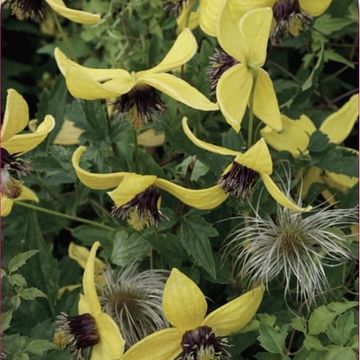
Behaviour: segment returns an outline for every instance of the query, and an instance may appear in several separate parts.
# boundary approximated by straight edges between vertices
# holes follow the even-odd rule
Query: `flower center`
[[[42,0],[9,0],[11,8],[12,14],[16,16],[19,20],[23,20],[30,19],[36,22],[40,21],[44,18],[45,14],[45,2]]]
[[[222,189],[226,192],[236,197],[245,198],[247,197],[250,191],[252,186],[256,180],[257,172],[245,166],[243,166],[235,162],[233,162],[231,167],[229,171],[220,178],[219,183]]]
[[[21,190],[20,186],[19,181],[28,174],[30,170],[30,166],[28,161],[17,158],[13,155],[9,153],[5,148],[1,148],[0,160],[1,166],[0,174],[1,178],[0,187],[0,192],[9,198],[14,199],[20,196]]]
[[[210,66],[208,70],[208,75],[209,75],[211,91],[214,92],[216,88],[218,82],[223,73],[227,70],[239,62],[225,52],[217,49],[216,48],[214,54],[210,58]]]
[[[277,45],[284,36],[284,35],[289,34],[294,37],[299,36],[301,30],[308,28],[312,19],[311,16],[301,10],[298,0],[278,0],[273,7],[273,11],[274,17],[277,23],[272,32],[271,37],[271,42]]]
[[[54,338],[54,343],[62,349],[68,349],[75,358],[79,357],[82,353],[82,350],[95,345],[100,342],[100,338],[96,326],[95,320],[89,313],[71,317],[62,312],[61,314],[57,316],[56,327]]]
[[[224,337],[216,337],[211,327],[202,326],[192,330],[186,331],[183,335],[181,342],[181,346],[183,351],[177,360],[226,360],[230,359],[230,355],[228,350],[229,346],[228,339]]]
[[[168,14],[173,13],[177,17],[181,14],[182,10],[188,5],[189,1],[190,0],[165,0],[164,3],[164,9]]]
[[[115,111],[121,116],[125,116],[126,114],[130,113],[134,127],[142,127],[145,122],[145,124],[153,120],[154,116],[164,111],[166,107],[155,88],[142,84],[141,85],[137,85],[129,92],[119,97],[115,103],[116,109]]]
[[[131,200],[127,203],[119,207],[114,207],[112,210],[112,215],[120,217],[124,220],[126,219],[132,227],[136,230],[141,230],[145,227],[153,225],[157,226],[160,222],[163,216],[159,209],[160,191],[157,187],[152,185],[146,189],[142,192],[138,194]]]

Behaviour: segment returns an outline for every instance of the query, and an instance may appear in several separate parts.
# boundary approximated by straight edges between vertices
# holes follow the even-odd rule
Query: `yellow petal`
[[[358,178],[354,177],[347,176],[343,174],[339,174],[327,171],[325,171],[322,177],[325,182],[329,187],[338,189],[342,192],[345,192],[355,186],[358,182]]]
[[[8,216],[11,212],[13,206],[14,200],[6,197],[7,196],[1,195],[0,212],[0,216],[3,217]]]
[[[217,336],[227,336],[240,330],[247,325],[248,322],[252,319],[259,307],[263,298],[264,286],[260,286],[250,291],[249,291],[233,300],[217,309],[208,315],[203,322],[203,324],[212,328]]]
[[[190,29],[186,28],[178,36],[175,42],[167,54],[161,62],[156,66],[146,71],[155,72],[166,72],[173,69],[179,67],[189,61],[195,54],[197,50],[197,43],[195,38]],[[140,77],[143,72],[136,74]]]
[[[71,9],[67,7],[66,6],[62,0],[45,0],[50,7],[56,12],[62,16],[74,22],[82,24],[87,24],[89,25],[97,23],[101,18],[99,14],[94,14],[83,11]]]
[[[92,173],[88,171],[81,168],[79,164],[80,163],[80,159],[82,155],[86,150],[85,146],[81,146],[73,153],[72,160],[72,164],[75,170],[77,176],[82,183],[88,187],[92,189],[99,190],[106,190],[110,188],[113,188],[119,185],[123,178],[126,173],[120,172],[106,174]]]
[[[230,7],[231,13],[233,17],[238,19],[244,15],[249,11],[258,8],[263,8],[267,7],[272,8],[272,7],[275,3],[278,0],[230,0]]]
[[[218,24],[217,33],[217,37],[220,45],[223,50],[237,60],[244,63],[246,62],[246,59],[240,39],[241,38],[241,34],[236,21],[234,21],[231,15],[230,5],[231,1],[228,0],[224,6],[222,10]]]
[[[282,131],[282,124],[281,117],[275,91],[271,80],[267,72],[260,68],[257,71],[254,98],[254,112],[257,117],[268,126],[277,131]]]
[[[164,179],[157,178],[156,182],[156,186],[166,191],[174,196],[184,203],[190,206],[195,208],[204,210],[208,209],[212,209],[218,206],[226,200],[228,196],[220,187],[218,184],[212,187],[198,190],[185,188]]]
[[[221,111],[227,122],[236,132],[240,132],[241,123],[246,110],[253,82],[253,77],[251,73],[244,64],[237,64],[232,67],[223,73],[218,82],[216,93],[218,103]]]
[[[109,360],[122,359],[123,354],[124,352],[125,342],[118,327],[114,321],[110,316],[105,313],[101,313],[100,315],[96,316],[95,320],[100,339],[100,342],[93,347],[91,356],[91,360]]]
[[[50,131],[54,128],[55,124],[55,119],[50,115],[46,115],[44,120],[37,128],[35,132],[31,133],[16,135],[12,136],[11,138],[1,144],[6,149],[11,153],[24,153],[29,151],[33,149],[41,143],[47,136]]]
[[[96,241],[92,246],[85,268],[83,276],[83,286],[84,296],[89,308],[91,315],[96,318],[101,312],[100,302],[96,291],[95,282],[95,261],[97,249],[100,247],[100,242]]]
[[[39,200],[36,194],[30,189],[25,186],[21,185],[21,192],[19,197],[14,200],[16,201],[20,201],[25,200],[30,201],[39,202]]]
[[[306,197],[310,188],[313,183],[322,183],[324,182],[322,178],[322,170],[316,167],[309,167],[309,168],[304,175],[303,178],[302,190],[301,197],[304,198]]]
[[[16,134],[21,131],[25,128],[29,121],[29,112],[27,103],[24,99],[16,90],[12,89],[8,89],[4,117],[1,129],[1,146],[3,147],[5,141],[9,139]]]
[[[121,359],[122,360],[175,360],[182,350],[180,345],[182,335],[183,334],[176,329],[172,328],[158,331],[146,337],[132,346],[130,348]]]
[[[54,144],[63,145],[74,145],[79,144],[81,134],[85,131],[84,130],[77,127],[75,125],[71,120],[65,119],[63,124],[54,141]]]
[[[80,294],[80,296],[78,306],[78,313],[79,315],[87,313],[91,313],[91,307],[89,303],[83,294]]]
[[[193,329],[201,325],[201,324],[204,319],[207,309],[207,303],[203,294],[199,288],[192,280],[175,268],[173,268],[164,288],[163,297],[163,312],[170,323],[181,331]]]
[[[325,121],[321,124],[320,129],[323,133],[327,135],[332,143],[339,144],[343,142],[349,135],[352,130],[354,125],[358,118],[359,112],[359,96],[354,94],[347,103],[334,113],[325,119]]]
[[[197,146],[205,150],[215,153],[223,155],[235,156],[239,154],[239,152],[234,150],[229,149],[219,146],[211,144],[199,139],[193,134],[188,126],[188,120],[185,116],[182,120],[182,126],[185,133],[190,140]]]
[[[178,28],[178,31],[182,31],[186,28],[193,29],[197,27],[199,22],[198,20],[199,16],[198,12],[192,12],[192,9],[195,3],[195,0],[190,0],[185,3],[185,4],[180,14],[177,18],[176,20]]]
[[[84,67],[68,59],[64,53],[58,48],[56,48],[54,53],[57,64],[60,70],[65,77],[67,87],[69,91],[74,97],[90,100],[115,98],[130,91],[135,84],[135,80],[126,70],[120,69],[99,69]]]
[[[81,284],[75,284],[73,285],[69,285],[61,287],[58,291],[58,295],[57,297],[58,299],[61,298],[66,291],[69,292],[71,292],[81,287]]]
[[[170,74],[164,73],[154,74],[148,73],[142,77],[140,81],[149,85],[157,89],[178,101],[190,107],[200,110],[207,111],[211,111],[218,110],[217,104],[210,101],[201,93],[197,89],[186,82],[185,81]]]
[[[68,249],[68,254],[70,258],[74,260],[84,269],[85,267],[90,254],[90,251],[85,247],[74,244],[76,243],[71,242]],[[96,258],[95,259],[95,273],[99,273],[103,271],[105,267],[105,265],[100,259]]]
[[[309,121],[315,130],[315,128],[311,120],[304,116],[298,120],[293,120],[284,115],[281,116],[283,126],[283,130],[281,132],[277,132],[267,126],[260,131],[261,134],[268,144],[278,151],[286,151],[290,152],[293,156],[297,156],[305,152],[308,148],[310,136],[311,134],[304,130],[303,126],[306,121]]]
[[[225,0],[200,0],[200,12],[199,21],[201,29],[207,34],[211,36],[216,37],[218,24],[220,18],[219,15],[222,11],[223,7],[225,3]]]
[[[239,24],[240,38],[236,40],[241,44],[246,60],[246,64],[261,66],[265,63],[266,57],[267,47],[273,16],[271,8],[259,8],[248,12],[242,17]]]
[[[154,147],[161,146],[165,141],[165,134],[162,132],[158,132],[154,129],[150,129],[145,131],[137,136],[137,144],[141,146],[148,147]]]
[[[115,203],[116,207],[119,207],[127,203],[150,186],[154,184],[156,180],[156,176],[152,175],[140,175],[133,173],[125,173],[124,177],[120,184],[112,191],[107,193]]]
[[[324,13],[330,5],[332,1],[333,0],[299,0],[300,8],[307,13],[312,16],[318,16]]]
[[[269,193],[273,198],[275,200],[281,205],[286,208],[290,209],[296,212],[302,212],[309,211],[313,208],[310,206],[305,207],[307,208],[302,208],[300,207],[292,201],[284,194],[281,191],[278,187],[270,177],[269,175],[265,174],[260,174],[265,186]]]
[[[234,161],[238,163],[262,174],[270,175],[272,172],[272,159],[268,148],[264,139],[261,139],[256,143],[248,150],[244,153],[239,153],[234,160]]]

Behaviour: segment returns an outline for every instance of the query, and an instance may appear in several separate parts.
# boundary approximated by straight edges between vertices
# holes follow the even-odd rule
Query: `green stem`
[[[134,142],[134,158],[135,172],[138,173],[139,169],[139,154],[138,150],[137,133],[136,128],[133,128]]]
[[[48,214],[50,215],[59,217],[74,221],[80,222],[86,224],[101,228],[108,230],[113,230],[113,228],[93,221],[78,217],[65,214],[52,210],[51,210],[34,205],[27,203],[19,201],[18,201],[14,204],[24,207]]]
[[[249,102],[249,112],[248,131],[248,136],[247,145],[248,149],[252,146],[253,142],[253,138],[254,114],[253,108],[254,110],[254,97],[256,84],[257,78],[257,72],[256,70],[252,70],[253,79],[253,83],[250,95]]]

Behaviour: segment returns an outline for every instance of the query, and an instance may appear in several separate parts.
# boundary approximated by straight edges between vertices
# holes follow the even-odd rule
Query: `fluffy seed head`
[[[345,260],[351,258],[349,247],[349,236],[342,231],[357,222],[357,209],[329,209],[329,207],[315,210],[311,213],[295,213],[278,205],[277,217],[265,219],[257,215],[253,217],[245,216],[239,218],[242,222],[242,227],[237,229],[233,232],[224,248],[224,255],[234,256],[235,274],[237,278],[251,285],[262,282],[267,286],[271,280],[278,278],[283,279],[285,287],[285,295],[291,291],[291,284],[295,285],[295,293],[298,300],[303,301],[308,307],[314,303],[317,296],[323,293],[328,284],[324,268],[328,266],[337,266]]]

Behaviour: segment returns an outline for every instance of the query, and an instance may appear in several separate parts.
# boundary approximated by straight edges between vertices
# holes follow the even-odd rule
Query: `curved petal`
[[[328,136],[331,142],[335,144],[339,144],[343,142],[349,135],[352,130],[354,125],[358,118],[359,114],[359,95],[355,95],[350,98],[350,100],[334,113],[327,117],[320,127],[319,130]]]
[[[161,62],[156,66],[150,69],[143,72],[136,73],[139,78],[148,71],[153,72],[166,72],[181,66],[191,59],[195,54],[197,50],[197,43],[195,38],[190,29],[186,28],[178,36],[175,42],[167,54]]]
[[[286,151],[290,152],[293,156],[297,156],[303,154],[308,148],[310,136],[310,133],[304,130],[301,120],[293,120],[284,115],[281,116],[283,126],[283,130],[281,132],[277,132],[267,126],[259,131],[268,144],[278,151]],[[312,122],[307,118],[303,116],[303,120],[308,119],[314,128],[315,128]]]
[[[185,4],[180,14],[177,18],[176,20],[178,28],[178,31],[182,31],[186,28],[193,29],[197,27],[199,23],[199,13],[197,12],[193,12],[192,9],[195,3],[195,0],[190,0],[185,3]]]
[[[246,63],[250,65],[262,66],[265,63],[267,51],[267,47],[273,16],[272,10],[269,8],[259,8],[248,12],[242,17],[239,24],[240,38],[236,39],[241,45],[246,59]]]
[[[172,360],[176,358],[180,354],[182,350],[180,345],[181,341],[182,333],[176,329],[172,328],[158,331],[146,337],[132,346],[130,348],[120,360],[147,360],[151,358],[151,360]]]
[[[92,24],[96,24],[101,18],[99,14],[94,14],[83,11],[71,9],[67,7],[66,6],[62,0],[45,0],[50,7],[56,12],[62,16],[72,21],[77,23],[90,25]]]
[[[140,81],[149,85],[157,89],[178,101],[186,105],[195,109],[206,111],[211,111],[218,110],[218,107],[216,103],[213,103],[209,100],[201,93],[197,89],[186,82],[185,81],[170,74],[164,73],[148,73],[142,77],[141,77]]]
[[[216,37],[218,24],[223,7],[225,3],[225,0],[200,0],[200,13],[199,19],[200,27],[204,32],[210,36]]]
[[[280,112],[278,103],[275,91],[271,80],[267,72],[260,68],[257,71],[254,98],[254,113],[260,120],[273,129],[277,131],[282,131],[282,124]]]
[[[165,141],[165,133],[163,132],[158,132],[154,129],[148,129],[137,136],[137,144],[141,146],[148,147],[155,147],[163,145]]]
[[[24,99],[16,90],[12,89],[8,89],[4,116],[1,128],[1,136],[0,136],[2,144],[16,134],[24,129],[27,125],[29,121],[29,111],[27,103]]]
[[[83,286],[84,296],[85,300],[88,305],[91,315],[95,318],[101,313],[101,309],[99,299],[96,291],[95,282],[95,260],[97,251],[100,246],[100,242],[96,241],[92,246],[88,259],[86,263],[84,272],[83,277]]]
[[[322,177],[325,182],[329,187],[338,189],[342,192],[345,192],[356,185],[359,181],[359,179],[355,177],[345,176],[347,175],[332,173],[334,172],[325,171],[323,176]]]
[[[89,100],[115,98],[130,91],[135,84],[134,78],[126,70],[120,69],[99,69],[84,67],[72,61],[57,47],[54,52],[57,65],[65,78],[68,90],[75,97]]]
[[[135,173],[125,173],[124,177],[120,184],[112,191],[106,193],[111,197],[117,208],[127,203],[131,200],[137,195],[141,193],[149,187],[155,183],[157,177],[153,175],[139,175]]]
[[[302,212],[309,211],[313,208],[310,206],[305,207],[307,208],[302,208],[300,207],[292,201],[284,194],[281,191],[278,187],[270,177],[269,175],[265,174],[260,174],[264,184],[269,193],[273,198],[275,200],[281,205],[296,212]]]
[[[302,188],[301,197],[304,198],[306,197],[310,188],[313,183],[324,183],[322,176],[322,172],[324,171],[319,168],[315,167],[309,167],[303,177],[303,181]]]
[[[263,8],[267,7],[272,8],[275,3],[278,0],[231,0],[230,3],[230,10],[233,17],[238,19],[248,12],[249,11],[258,8]]]
[[[241,35],[237,22],[233,20],[230,8],[231,1],[228,0],[223,7],[218,24],[217,33],[217,38],[220,45],[223,50],[234,58],[240,62],[246,63],[246,59],[240,39]]]
[[[247,325],[248,322],[253,318],[261,303],[264,291],[264,286],[259,286],[252,290],[247,292],[212,312],[205,318],[202,324],[211,327],[217,336],[227,336],[240,330]]]
[[[105,313],[100,313],[95,319],[98,332],[99,332],[100,342],[93,347],[92,351],[91,360],[107,360],[122,359],[123,354],[124,352],[125,342],[119,329],[119,328],[111,317]]]
[[[218,82],[216,93],[218,103],[221,111],[227,122],[236,132],[240,132],[241,123],[246,110],[246,109],[253,84],[253,77],[251,73],[244,64],[237,64],[232,67],[223,73]]]
[[[205,210],[208,209],[212,209],[218,206],[226,200],[228,196],[221,188],[218,184],[209,188],[195,190],[182,187],[167,180],[158,178],[156,181],[156,185],[160,188],[166,191],[174,196],[184,203],[194,208]]]
[[[33,149],[39,145],[47,136],[50,131],[54,128],[55,124],[55,119],[50,115],[46,115],[44,121],[39,125],[34,133],[29,133],[25,134],[15,135],[6,141],[2,142],[2,146],[11,153],[24,153],[29,151]]]
[[[78,313],[79,315],[87,313],[91,313],[91,308],[88,302],[83,294],[80,294],[80,296],[78,304]]]
[[[54,144],[63,145],[74,145],[79,144],[81,134],[85,131],[75,126],[73,122],[65,118],[64,122],[60,130],[56,136],[54,140]]]
[[[86,151],[86,147],[81,146],[73,153],[72,160],[72,164],[75,170],[77,176],[82,183],[86,186],[92,189],[99,190],[106,190],[118,186],[123,179],[125,174],[128,173],[120,172],[106,174],[92,173],[88,171],[81,168],[79,164],[82,154]]]
[[[264,139],[261,139],[256,143],[248,150],[245,153],[237,155],[234,161],[238,163],[262,174],[270,175],[273,169],[272,166],[272,159],[268,148]]]
[[[219,146],[211,144],[197,138],[191,131],[187,124],[188,120],[185,116],[182,120],[182,126],[185,133],[190,140],[197,146],[205,150],[222,155],[236,156],[241,153],[237,151],[229,149]]]
[[[69,285],[61,287],[58,291],[58,295],[57,298],[60,299],[66,291],[67,292],[71,292],[81,287],[81,284],[72,284],[74,285]]]
[[[330,5],[332,1],[333,0],[315,0],[317,1],[311,0],[299,0],[300,6],[301,9],[307,13],[312,16],[318,16],[324,13]]]
[[[163,311],[168,321],[179,330],[183,332],[200,326],[205,316],[207,309],[207,303],[205,297],[200,289],[192,280],[175,268],[173,268],[164,288],[163,295]]]
[[[68,254],[70,258],[74,260],[84,269],[85,267],[90,254],[90,251],[85,247],[74,244],[76,243],[71,242],[68,249]],[[103,271],[105,267],[105,265],[100,259],[96,258],[95,259],[95,273],[98,273]]]
[[[14,200],[16,201],[20,201],[25,200],[30,201],[39,202],[39,200],[36,194],[30,189],[25,186],[21,185],[21,192],[19,197]]]
[[[0,216],[3,217],[8,216],[11,212],[14,202],[14,200],[6,197],[7,196],[1,195],[0,204]]]

